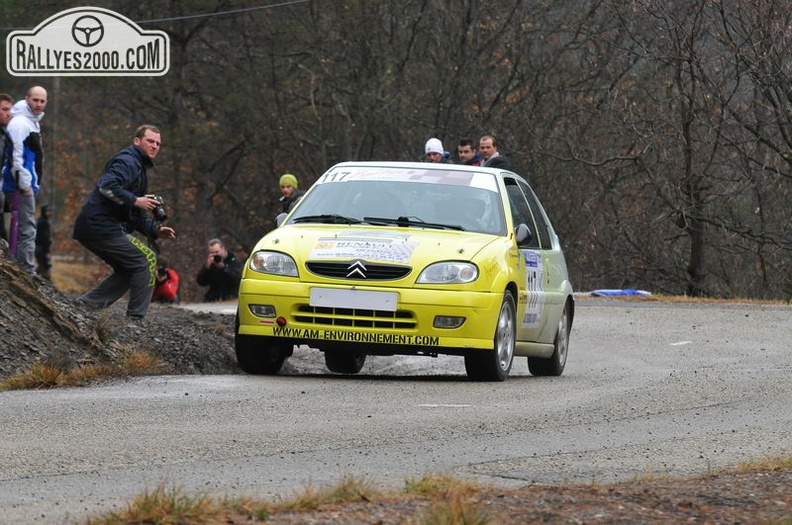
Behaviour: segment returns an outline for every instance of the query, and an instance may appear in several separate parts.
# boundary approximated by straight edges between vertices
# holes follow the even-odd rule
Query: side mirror
[[[281,213],[276,216],[275,223],[276,221],[276,226],[279,227],[284,221],[288,214],[286,213]]]
[[[520,223],[515,229],[515,238],[518,245],[520,245],[528,241],[532,238],[532,233],[529,227],[525,223]]]

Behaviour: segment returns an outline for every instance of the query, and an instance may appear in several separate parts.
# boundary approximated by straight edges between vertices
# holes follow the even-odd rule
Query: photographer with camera
[[[132,144],[115,154],[107,163],[98,184],[86,200],[75,224],[73,237],[113,268],[113,273],[92,290],[78,298],[79,303],[92,308],[104,308],[113,304],[129,290],[130,295],[127,310],[127,318],[133,321],[142,321],[148,311],[156,278],[157,261],[156,254],[145,242],[132,234],[137,231],[151,240],[160,238],[175,239],[175,231],[161,223],[167,216],[162,207],[163,201],[161,197],[148,194],[148,171],[161,146],[161,132],[153,125],[142,125],[137,129]]]
[[[197,276],[197,283],[202,286],[210,286],[204,297],[205,302],[222,301],[238,297],[238,292],[243,266],[243,262],[237,259],[234,254],[229,252],[221,241],[215,238],[208,241],[208,253],[206,261]]]
[[[179,303],[179,298],[178,294],[180,277],[174,269],[170,268],[167,259],[160,254],[157,258],[157,267],[156,280],[152,300],[154,302],[174,304]]]

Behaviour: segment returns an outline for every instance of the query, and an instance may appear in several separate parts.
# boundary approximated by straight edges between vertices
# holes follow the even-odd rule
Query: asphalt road
[[[191,492],[285,498],[307,486],[322,487],[350,474],[362,476],[382,487],[401,488],[405,479],[440,472],[484,483],[515,487],[539,483],[608,482],[649,475],[675,476],[710,472],[753,459],[792,453],[792,376],[790,307],[749,305],[695,306],[611,300],[579,300],[567,368],[561,378],[534,378],[521,357],[506,383],[468,383],[461,358],[370,357],[360,376],[344,377],[325,374],[322,357],[302,347],[291,360],[289,375],[275,377],[229,376],[148,377],[95,388],[0,393],[0,524],[67,523],[110,509],[121,509],[132,496],[161,483]]]

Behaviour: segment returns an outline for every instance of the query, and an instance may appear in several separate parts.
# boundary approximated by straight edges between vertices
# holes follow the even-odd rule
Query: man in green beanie
[[[304,191],[298,189],[298,181],[295,175],[288,173],[281,176],[279,182],[282,195],[278,200],[281,204],[283,213],[288,213],[304,194]]]

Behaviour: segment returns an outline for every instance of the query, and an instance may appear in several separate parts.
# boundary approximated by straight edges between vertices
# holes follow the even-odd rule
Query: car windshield
[[[452,168],[423,170],[400,168],[355,167],[333,171],[324,175],[304,198],[290,218],[289,223],[317,223],[350,224],[362,223],[392,226],[458,230],[500,235],[505,234],[504,214],[495,177],[488,173],[457,171]]]

